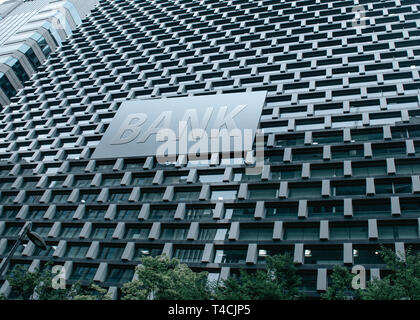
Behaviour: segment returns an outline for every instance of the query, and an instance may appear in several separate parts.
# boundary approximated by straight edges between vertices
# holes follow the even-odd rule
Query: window
[[[0,72],[0,88],[8,98],[10,98],[16,94],[16,89],[12,86],[10,82],[4,73]]]
[[[187,175],[165,175],[163,183],[166,184],[173,184],[186,183],[187,177]]]
[[[265,156],[264,159],[264,163],[269,164],[280,162],[284,161],[283,160],[283,154],[270,154],[272,155]]]
[[[113,202],[127,202],[129,198],[130,194],[130,192],[119,192],[113,191],[109,193],[109,197],[108,201]]]
[[[8,236],[17,236],[20,230],[21,230],[21,226],[15,225],[8,225],[3,232],[3,235]]]
[[[34,231],[40,235],[40,236],[45,237],[47,236],[51,228],[51,226],[35,226],[34,228],[33,226],[33,231]]]
[[[211,200],[216,200],[220,201],[227,200],[232,200],[236,199],[237,194],[237,190],[212,190],[211,195]]]
[[[267,187],[262,188],[250,187],[248,191],[248,197],[251,201],[252,200],[273,199],[278,197],[278,187],[271,188]]]
[[[336,148],[332,148],[332,159],[344,159],[353,158],[364,157],[364,151],[362,147],[356,148],[356,147],[349,149],[351,148],[344,148],[338,147]]]
[[[223,174],[200,174],[199,177],[199,182],[204,183],[213,183],[222,182],[223,180]]]
[[[329,144],[342,143],[343,141],[343,136],[341,132],[337,133],[335,132],[334,134],[330,133],[326,134],[318,133],[314,133],[312,137],[313,143],[312,142],[313,145],[320,144]]]
[[[214,261],[214,263],[245,263],[247,252],[247,250],[243,249],[226,249],[222,250],[216,250]]]
[[[56,212],[55,213],[54,218],[60,220],[67,220],[72,219],[73,215],[74,215],[75,211],[74,209],[61,208],[57,208]]]
[[[34,209],[30,209],[28,216],[27,215],[26,219],[37,220],[42,219],[47,210],[43,209],[36,209],[32,208]]]
[[[330,265],[343,264],[343,248],[317,248],[305,247],[304,254],[304,264],[313,264]]]
[[[295,186],[290,186],[288,190],[288,194],[289,198],[294,198],[301,199],[319,197],[321,196],[321,186],[315,186],[311,187]]]
[[[334,226],[330,228],[330,240],[364,240],[368,238],[368,230],[367,226]]]
[[[152,256],[152,257],[161,255],[162,251],[162,249],[161,248],[153,247],[137,247],[135,250],[134,256],[133,259],[134,261],[138,261],[142,258],[146,256]]]
[[[174,197],[174,201],[193,201],[198,199],[199,197],[200,192],[198,191],[176,191]]]
[[[146,185],[150,185],[152,183],[153,179],[153,177],[149,176],[134,176],[132,180],[131,185],[138,186]]]
[[[163,196],[163,192],[157,191],[142,191],[141,194],[141,201],[148,202],[146,201],[154,202],[158,201],[162,201]]]
[[[117,211],[116,219],[119,220],[133,220],[137,219],[140,210],[133,209],[127,208],[118,208]]]
[[[19,209],[11,208],[4,208],[0,216],[0,217],[4,219],[4,218],[9,219],[14,219],[18,213],[19,211]]]
[[[1,193],[1,203],[4,204],[9,204],[13,203],[14,198],[15,200],[16,195],[14,192],[13,194],[7,193]]]
[[[184,219],[185,220],[205,219],[212,219],[213,213],[213,209],[211,208],[204,208],[188,207],[187,205],[186,213]]]
[[[71,164],[69,170],[70,173],[79,173],[83,172],[86,166],[85,164]]]
[[[100,220],[104,219],[105,213],[106,215],[106,211],[105,209],[87,208],[84,218],[92,220]]]
[[[65,256],[71,258],[84,258],[89,248],[89,245],[76,245],[68,244],[66,249]]]
[[[386,166],[386,165],[382,163],[364,164],[353,163],[352,166],[352,175],[355,176],[359,176],[366,177],[370,176],[387,175]]]
[[[73,269],[73,271],[70,277],[70,280],[75,280],[84,281],[82,280],[92,281],[94,277],[97,270],[97,268],[92,266],[76,265]]]
[[[201,227],[199,233],[198,240],[209,241],[222,241],[227,239],[228,232],[228,228],[211,228]]]
[[[188,263],[201,262],[201,258],[204,250],[200,249],[180,248],[176,249],[175,249],[173,257],[179,259],[181,263]]]
[[[383,135],[382,131],[369,131],[364,130],[360,131],[352,131],[351,133],[351,137],[353,141],[366,141],[383,140]]]
[[[143,164],[144,166],[144,162],[141,161],[137,162],[129,162],[125,163],[125,166],[124,166],[126,170],[142,170]]]
[[[366,195],[366,185],[364,184],[344,184],[340,185],[335,185],[331,186],[331,195],[334,196],[338,196],[359,195]]]
[[[239,239],[241,241],[267,241],[272,240],[273,232],[273,228],[271,227],[262,226],[262,227],[255,228],[247,227],[242,227],[240,228]]]
[[[121,181],[121,178],[104,178],[102,182],[102,185],[105,186],[109,187],[110,186],[119,186]]]
[[[47,243],[47,248],[44,250],[38,247],[35,248],[33,254],[32,252],[32,256],[50,257],[52,256],[55,251],[57,247],[58,246],[52,245]]]
[[[24,69],[18,59],[17,59],[13,57],[9,57],[7,61],[6,62],[11,68],[22,83],[26,82],[29,78],[29,76]]]
[[[108,275],[106,281],[109,282],[125,283],[131,281],[134,275],[134,270],[120,267],[111,267],[108,273]]]
[[[276,137],[275,146],[278,147],[286,147],[295,146],[304,145],[304,136],[302,135],[298,136],[278,136]]]
[[[377,194],[391,194],[406,193],[410,193],[412,192],[411,183],[409,182],[386,181],[375,181],[375,189]]]
[[[90,186],[90,184],[92,180],[93,179],[89,177],[87,178],[76,178],[75,181],[74,186],[77,187],[86,187]]]
[[[414,162],[398,161],[397,159],[396,164],[396,170],[397,174],[417,175],[420,174],[420,163],[416,162]]]
[[[147,240],[150,232],[150,228],[148,228],[142,227],[144,228],[138,227],[128,227],[125,236],[125,238],[130,239],[136,239]]]
[[[239,220],[254,219],[255,209],[254,207],[241,207],[239,208],[225,208],[225,214],[224,218],[226,219]]]
[[[97,163],[96,166],[96,171],[102,171],[100,172],[107,171],[112,171],[114,164],[110,163],[100,164],[102,163]]]
[[[68,226],[63,228],[61,233],[61,237],[67,238],[71,238],[78,237],[82,229],[81,227],[73,226]]]
[[[354,246],[353,249],[353,254],[354,264],[384,264],[384,262],[380,254],[378,249],[367,248],[363,248],[358,246]]]
[[[96,201],[98,194],[99,193],[87,192],[80,192],[79,201],[83,203],[89,202],[93,202]]]
[[[318,217],[322,218],[323,217],[327,218],[325,217],[343,216],[344,212],[344,205],[342,204],[328,203],[320,203],[314,202],[316,203],[308,203],[308,216],[311,217]]]
[[[282,254],[290,255],[288,256],[292,258],[294,253],[294,246],[284,246],[278,247],[280,246],[275,246],[259,245],[258,248],[258,258],[257,262],[260,264],[265,264],[266,262],[266,258],[269,256],[273,256],[279,254],[284,255]]]
[[[52,202],[60,203],[64,203],[66,202],[69,195],[68,193],[55,193],[52,198]]]
[[[293,155],[292,157],[293,161],[299,161],[318,160],[322,160],[323,158],[323,153],[322,149],[309,149],[307,150],[293,150]]]
[[[406,199],[402,198],[401,197],[400,202],[401,213],[405,215],[416,215],[420,213],[420,203],[419,199]]]
[[[378,233],[379,239],[414,239],[418,238],[418,226],[414,224],[412,225],[379,225],[378,228]]]
[[[116,260],[120,260],[123,252],[124,250],[124,248],[113,246],[101,246],[100,250],[98,254],[97,259],[103,259]]]
[[[175,209],[151,209],[151,211],[148,219],[155,219],[159,220],[164,219],[173,219],[175,213]]]
[[[188,228],[181,228],[167,227],[163,229],[162,232],[160,239],[163,240],[185,240],[188,232]]]
[[[234,176],[234,181],[248,182],[257,181],[261,181],[261,175],[249,175],[245,173],[235,173]],[[223,180],[221,179],[217,182],[221,182]]]
[[[115,229],[115,227],[94,227],[91,236],[91,238],[96,239],[110,239]]]
[[[290,226],[285,228],[284,236],[284,240],[319,240],[319,227],[315,227],[303,226],[300,227],[296,226]]]
[[[406,154],[406,150],[405,145],[401,145],[401,146],[381,144],[382,145],[373,145],[372,148],[373,155],[374,157],[387,156],[404,155]]]
[[[395,128],[391,128],[392,136],[393,139],[402,139],[415,138],[420,137],[420,128],[416,127],[409,128],[401,127],[393,127]]]
[[[314,178],[320,178],[318,179],[328,178],[343,177],[344,173],[343,168],[342,166],[333,166],[335,167],[327,166],[318,166],[314,165],[312,166],[311,167],[311,177]]]
[[[30,37],[32,38],[37,42],[45,57],[48,57],[52,51],[45,39],[41,34],[37,33],[36,33]],[[54,40],[54,37],[50,37],[53,38]]]
[[[51,188],[58,188],[62,186],[63,185],[64,179],[56,178],[49,177],[48,180],[49,182],[48,187]]]
[[[298,209],[298,204],[296,203],[280,203],[282,204],[270,205],[265,208],[266,219],[267,218],[295,218],[297,217]]]
[[[301,177],[302,170],[300,166],[298,167],[287,167],[279,169],[275,168],[273,168],[272,173],[272,179],[275,180],[297,179]]]

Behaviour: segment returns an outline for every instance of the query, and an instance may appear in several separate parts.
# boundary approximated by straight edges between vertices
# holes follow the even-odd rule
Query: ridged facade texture
[[[40,252],[31,243],[21,247],[7,270],[21,263],[31,270],[49,261],[66,266],[68,284],[81,279],[84,284],[95,281],[110,290],[116,299],[122,283],[131,280],[142,256],[165,253],[186,263],[195,270],[207,270],[211,279],[223,279],[243,268],[263,268],[266,255],[290,252],[303,279],[302,292],[313,297],[328,287],[328,278],[334,265],[364,265],[368,279],[385,275],[384,265],[377,253],[381,244],[403,254],[407,248],[419,251],[420,201],[420,111],[419,106],[420,4],[412,0],[332,0],[272,1],[164,0],[102,1],[64,43],[55,51],[0,113],[0,256],[4,258],[26,221],[32,221],[35,230],[47,239],[48,251]],[[265,167],[260,176],[245,175],[242,160],[220,161],[215,154],[206,166],[194,163],[159,165],[153,156],[143,158],[91,160],[91,155],[124,100],[219,94],[261,90],[269,92],[259,124],[265,131]],[[0,292],[10,294],[8,283],[4,281]]]

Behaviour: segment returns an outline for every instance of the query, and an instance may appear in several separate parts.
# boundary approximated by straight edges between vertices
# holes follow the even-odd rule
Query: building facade
[[[5,276],[17,264],[33,270],[49,261],[65,266],[68,284],[81,279],[83,285],[94,281],[108,288],[117,299],[121,285],[133,278],[135,267],[143,256],[165,253],[186,263],[196,271],[207,270],[211,279],[223,279],[243,268],[262,269],[267,255],[290,252],[302,278],[302,291],[311,298],[326,290],[333,265],[364,266],[367,280],[385,275],[384,265],[378,254],[380,244],[404,255],[406,248],[420,250],[420,111],[419,106],[420,4],[413,0],[264,0],[258,1],[236,0],[100,0],[98,4],[73,32],[48,58],[26,82],[0,113],[0,259],[5,257],[27,221],[33,221],[33,229],[47,240],[48,249],[42,252],[31,243],[21,247],[0,279],[1,292],[13,297]],[[261,175],[246,175],[244,158],[222,159],[214,153],[205,164],[179,161],[165,165],[159,164],[154,156],[92,159],[92,154],[122,103],[127,100],[167,98],[247,92],[266,91],[268,95],[258,124],[264,131],[264,167]]]

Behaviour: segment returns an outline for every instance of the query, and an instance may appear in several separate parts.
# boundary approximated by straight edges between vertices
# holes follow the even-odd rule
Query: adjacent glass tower
[[[381,244],[403,254],[409,246],[415,251],[420,250],[420,111],[419,107],[420,25],[420,4],[413,0],[268,0],[264,1],[230,0],[102,0],[33,75],[24,68],[14,70],[24,84],[19,91],[0,74],[1,88],[9,100],[0,111],[0,259],[6,256],[26,221],[33,221],[33,229],[47,239],[48,250],[41,252],[30,243],[20,248],[5,273],[18,264],[33,270],[49,261],[66,266],[68,284],[81,279],[83,285],[95,280],[118,298],[120,286],[133,278],[134,268],[144,256],[165,253],[186,263],[195,270],[208,270],[210,279],[223,279],[243,268],[263,268],[266,255],[290,252],[303,279],[302,291],[313,298],[327,288],[329,275],[334,265],[364,265],[368,279],[385,275],[384,265],[377,253]],[[262,115],[256,114],[265,133],[265,165],[261,176],[246,175],[244,159],[221,160],[213,154],[207,163],[181,162],[160,165],[153,157],[92,160],[90,156],[124,100],[220,94],[261,90],[268,92]],[[0,292],[13,296],[3,273],[0,277]]]
[[[0,6],[0,107],[9,104],[11,99],[29,78],[57,47],[71,34],[73,30],[98,2],[97,0],[9,0],[5,1],[1,0]]]

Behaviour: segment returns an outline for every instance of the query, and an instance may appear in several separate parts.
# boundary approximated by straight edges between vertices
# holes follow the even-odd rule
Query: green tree
[[[385,262],[390,273],[382,279],[377,279],[368,283],[366,290],[361,291],[361,298],[365,300],[420,300],[420,253],[412,253],[412,248],[407,248],[405,258],[391,250],[382,247],[380,253]]]
[[[379,253],[383,259],[389,273],[381,279],[376,279],[367,283],[366,289],[353,290],[351,283],[354,275],[349,272],[346,268],[339,266],[335,267],[331,275],[331,284],[325,293],[321,294],[321,298],[331,300],[353,299],[374,300],[420,300],[420,253],[412,254],[412,250],[408,248],[404,259],[400,254],[396,254],[393,250],[382,247]]]
[[[136,268],[137,280],[124,284],[122,288],[122,300],[144,300],[148,299],[161,300],[205,300],[211,298],[211,292],[207,280],[207,272],[196,273],[191,270],[187,265],[183,264],[177,259],[171,259],[164,255],[154,257],[144,257],[141,262],[142,264]]]
[[[74,283],[71,287],[63,289],[54,289],[52,286],[54,275],[51,271],[50,264],[47,264],[43,271],[37,269],[32,272],[29,272],[21,266],[17,266],[7,277],[7,279],[14,295],[14,299],[19,300],[28,300],[32,299],[43,300],[94,300],[109,299],[109,297],[106,293],[106,290],[92,284],[88,289],[83,288],[79,283]]]
[[[301,296],[298,289],[301,282],[301,277],[297,275],[297,270],[289,253],[267,257],[266,269],[257,271],[253,274],[249,274],[245,271],[241,269],[239,277],[230,277],[215,289],[216,295],[216,299],[223,300],[290,300],[299,299]]]
[[[321,298],[327,300],[341,300],[358,299],[358,292],[352,288],[352,280],[354,276],[348,269],[342,266],[335,265],[333,269],[331,276],[331,283],[325,293],[321,293]]]

